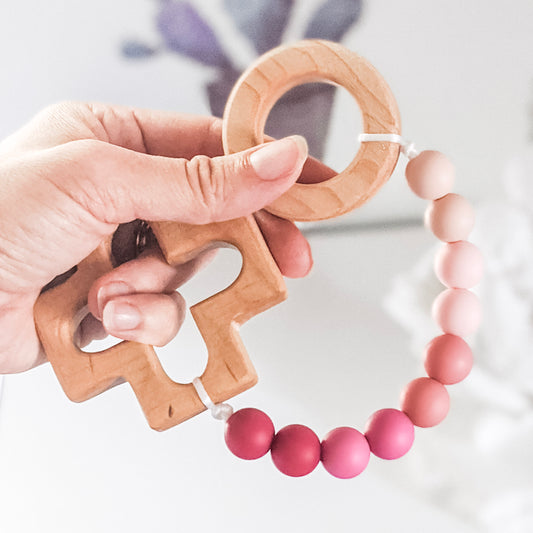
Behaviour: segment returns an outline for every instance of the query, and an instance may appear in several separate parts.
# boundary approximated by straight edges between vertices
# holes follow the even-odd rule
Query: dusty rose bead
[[[366,467],[369,461],[370,455],[369,445],[364,435],[355,429],[350,427],[338,427],[329,432],[323,440],[321,445],[322,449],[321,458],[324,468],[332,475],[341,479],[347,479],[352,478],[360,474]]]
[[[445,285],[452,288],[461,288],[468,289],[478,284],[482,278],[483,270],[483,258],[481,253],[477,247],[468,241],[458,241],[454,242],[446,243],[438,252],[435,258],[435,272],[439,280]]]
[[[446,416],[449,410],[449,395],[445,387],[439,382],[431,378],[421,377],[410,382],[403,391],[400,404],[403,412],[405,412],[414,425],[420,427],[432,427],[440,423]]]
[[[449,334],[444,334],[433,339],[427,346],[425,352],[425,360],[424,365],[428,376],[435,379],[445,385],[449,385],[458,383],[464,379],[470,373],[473,362],[473,358],[472,351],[467,343],[461,338],[457,336]]]
[[[424,199],[433,200],[440,198],[449,193],[452,189],[455,176],[455,171],[453,165],[445,155],[437,151],[432,151],[428,150],[422,152],[417,156],[408,162],[405,172],[407,181],[409,186],[416,195]]]
[[[437,238],[445,242],[453,242],[466,239],[473,228],[474,222],[474,211],[468,201],[458,194],[450,193],[441,198],[433,201],[428,207],[425,213],[425,223]]]
[[[411,447],[414,441],[414,428],[413,424],[407,415],[403,412],[396,409],[387,408],[379,410],[372,414],[368,420],[365,430],[365,436],[369,444],[371,452],[378,457],[389,460],[398,459],[407,453]]]
[[[271,448],[271,457],[276,467],[283,473],[289,476],[298,477],[306,475],[313,471],[320,461],[321,451],[320,441],[314,432],[309,428],[302,425],[294,424],[282,428],[275,436]]]
[[[242,459],[249,460],[257,459],[263,456],[269,451],[275,431],[274,426],[270,418],[263,412],[254,408],[245,408],[237,411],[228,419],[225,428],[225,440],[229,449],[233,454]]]
[[[432,312],[435,322],[439,325],[443,332],[463,337],[473,333],[477,330],[481,321],[481,308],[480,303],[476,295],[465,289],[446,289],[438,295],[433,304],[432,308]]]

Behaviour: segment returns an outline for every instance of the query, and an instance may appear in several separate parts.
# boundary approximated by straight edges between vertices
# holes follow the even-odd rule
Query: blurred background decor
[[[126,40],[122,46],[122,52],[127,58],[144,59],[166,50],[179,54],[214,69],[214,79],[206,85],[211,113],[215,116],[222,117],[225,105],[230,92],[242,71],[236,64],[206,20],[192,3],[182,0],[160,0],[155,23],[162,42],[150,44],[140,40]],[[328,132],[333,101],[336,90],[335,86],[322,83],[311,83],[299,86],[288,92],[279,100],[271,111],[265,131],[269,135],[279,138],[295,133],[305,136],[309,145],[310,153],[319,158],[323,158],[325,141]],[[236,27],[251,43],[255,52],[260,55],[282,43],[287,26],[291,20],[297,0],[224,0],[223,5]],[[302,39],[324,39],[340,42],[348,31],[359,19],[362,7],[362,0],[324,0],[313,12],[301,36]]]

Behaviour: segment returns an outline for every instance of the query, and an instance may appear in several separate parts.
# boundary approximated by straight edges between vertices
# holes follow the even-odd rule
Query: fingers
[[[175,292],[169,294],[135,294],[116,297],[108,301],[102,309],[102,323],[107,332],[122,339],[160,346],[167,344],[177,333],[182,324],[185,317],[186,307],[185,301],[179,293]]]
[[[204,252],[193,259],[177,268],[169,266],[158,249],[149,251],[138,258],[123,264],[102,276],[92,285],[88,295],[88,304],[90,312],[98,319],[102,320],[103,310],[108,301],[116,297],[141,293],[164,293],[169,294],[183,284],[212,259],[217,250],[211,250]]]
[[[91,314],[82,321],[76,339],[81,347],[93,340],[109,334],[124,340],[130,340],[158,346],[166,345],[178,332],[186,314],[186,305],[183,297],[174,291],[191,277],[212,258],[217,250],[209,250],[177,268],[169,266],[164,259],[159,249],[149,251],[138,258],[123,264],[98,279],[89,290],[88,303]]]
[[[78,347],[82,348],[88,345],[94,340],[99,340],[107,337],[107,333],[104,328],[101,321],[97,320],[90,312],[81,322],[74,335],[74,342]]]
[[[197,156],[190,160],[149,156],[97,141],[81,141],[62,146],[63,155],[82,160],[83,179],[72,179],[71,175],[53,174],[46,177],[78,205],[85,205],[90,214],[106,224],[117,224],[138,218],[148,220],[171,220],[194,224],[202,224],[232,219],[248,215],[260,209],[281,195],[297,180],[307,156],[307,145],[302,137],[295,136],[262,145],[240,153],[212,158],[205,156]]]
[[[265,211],[260,211],[254,214],[267,244],[282,274],[287,277],[294,278],[298,278],[306,276],[312,268],[313,262],[310,245],[293,222],[275,216]]]

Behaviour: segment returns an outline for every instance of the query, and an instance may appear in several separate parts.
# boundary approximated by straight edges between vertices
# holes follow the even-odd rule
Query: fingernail
[[[98,314],[97,318],[101,320],[102,316],[103,310],[109,300],[115,297],[135,293],[135,289],[125,282],[121,281],[114,281],[102,286],[99,290],[97,294],[97,302]]]
[[[299,170],[307,158],[308,152],[307,142],[303,136],[295,135],[277,141],[269,142],[252,153],[249,157],[250,163],[259,178],[265,180],[274,180],[285,177],[292,174],[298,168]]]
[[[104,326],[108,332],[112,333],[132,330],[136,328],[141,324],[142,318],[138,308],[128,303],[111,301],[105,306],[103,313],[103,322]]]

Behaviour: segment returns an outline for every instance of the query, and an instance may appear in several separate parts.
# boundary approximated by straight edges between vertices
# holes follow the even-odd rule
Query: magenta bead
[[[444,244],[437,254],[435,260],[435,272],[439,280],[448,287],[453,288],[461,288],[468,289],[478,284],[481,279],[483,272],[483,261],[482,254],[476,246],[467,241],[459,241]]]
[[[400,458],[408,452],[414,441],[414,426],[410,419],[404,412],[391,408],[377,411],[368,419],[365,431],[365,436],[369,444],[371,452],[378,457],[389,460]]]
[[[410,160],[406,167],[405,173],[408,184],[412,191],[418,196],[424,199],[433,200],[437,199],[451,192],[453,185],[455,175],[455,171],[453,165],[445,155],[437,151],[426,150],[422,152],[417,156]]]
[[[274,435],[274,426],[270,418],[263,412],[254,408],[245,408],[235,412],[227,421],[225,428],[225,441],[230,451],[239,458],[249,460],[257,459],[263,456],[269,451]]]
[[[465,289],[447,289],[438,295],[433,304],[432,313],[435,321],[444,333],[448,333],[462,337],[472,334],[478,329],[481,321],[481,308],[480,303],[476,295]]]
[[[445,242],[453,242],[466,239],[473,228],[475,218],[473,209],[467,200],[458,194],[450,193],[439,199],[433,201],[428,207],[425,214],[425,222],[437,238]]]
[[[283,427],[275,436],[271,448],[271,453],[272,459],[276,467],[283,473],[292,477],[298,477],[306,475],[313,471],[320,461],[321,451],[320,441],[314,432],[306,426],[296,424]]]
[[[370,455],[370,448],[365,436],[355,429],[350,427],[339,427],[329,432],[323,440],[321,446],[322,449],[321,458],[323,465],[330,474],[341,479],[347,479],[355,477],[361,473],[366,467],[369,461]]]
[[[473,362],[473,357],[472,352],[468,344],[461,338],[457,336],[449,334],[444,334],[433,339],[427,346],[425,352],[425,360],[424,365],[428,376],[446,385],[454,384],[460,382],[470,373]]]
[[[403,392],[400,404],[401,408],[415,426],[427,428],[432,427],[442,422],[448,413],[450,404],[449,395],[443,384],[431,378],[426,377],[422,377],[411,381],[406,387]]]

